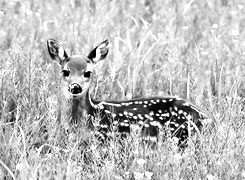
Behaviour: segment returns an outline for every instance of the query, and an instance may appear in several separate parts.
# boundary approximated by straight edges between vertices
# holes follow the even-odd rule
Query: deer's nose
[[[80,94],[82,91],[82,89],[80,85],[76,83],[72,84],[69,86],[69,91],[73,94]]]

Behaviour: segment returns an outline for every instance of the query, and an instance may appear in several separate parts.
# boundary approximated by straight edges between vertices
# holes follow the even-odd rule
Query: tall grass
[[[0,179],[137,179],[245,179],[244,99],[245,41],[244,21],[245,13],[243,0],[189,1],[155,0],[136,1],[110,0],[68,1],[62,0],[36,1],[1,0],[0,5],[0,111]],[[67,118],[64,112],[66,108],[61,104],[63,97],[60,91],[60,73],[58,65],[50,61],[47,51],[46,42],[47,38],[53,38],[62,42],[69,54],[86,54],[101,41],[109,38],[111,42],[110,52],[106,60],[96,66],[96,74],[92,88],[94,97],[100,99],[120,99],[158,95],[177,95],[188,100],[196,105],[214,121],[204,129],[202,133],[190,139],[189,145],[183,153],[179,153],[176,146],[168,140],[164,142],[159,142],[159,148],[153,151],[140,143],[137,133],[130,136],[123,142],[119,142],[117,135],[111,135],[114,139],[109,145],[101,145],[92,134],[85,129],[81,128],[75,133],[68,133]],[[195,138],[200,144],[197,150]],[[15,113],[8,113],[15,108]]]

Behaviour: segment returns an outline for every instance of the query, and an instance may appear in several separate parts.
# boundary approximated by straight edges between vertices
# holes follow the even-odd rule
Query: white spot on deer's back
[[[155,115],[154,114],[154,112],[152,111],[148,114],[151,116]]]
[[[144,122],[143,121],[139,121],[138,124],[143,125]]]
[[[124,116],[122,113],[117,114],[121,117]]]
[[[145,116],[145,118],[149,119],[151,117],[147,114],[143,115]]]
[[[183,113],[183,110],[179,110],[178,113],[181,114]]]
[[[125,123],[125,127],[129,127],[129,124],[127,123]]]
[[[173,122],[169,123],[175,126],[175,127],[179,127],[179,124],[175,122]]]
[[[177,116],[178,115],[175,111],[171,111],[171,115],[173,116]]]
[[[179,127],[179,124],[177,123],[174,124],[175,127]]]
[[[125,126],[125,123],[124,122],[120,122],[120,126]]]
[[[156,126],[159,128],[163,127],[162,126],[159,122],[155,121],[153,121],[149,123],[151,124],[149,125]]]
[[[139,119],[143,120],[144,119],[142,115],[140,114],[138,114]]]
[[[155,104],[157,103],[153,100],[150,100],[151,103]]]
[[[183,123],[180,127],[184,129],[186,128],[186,127]]]
[[[168,113],[162,113],[161,116],[166,117],[170,117],[170,114]]]
[[[129,114],[127,113],[129,112],[125,111],[122,113],[126,116]]]

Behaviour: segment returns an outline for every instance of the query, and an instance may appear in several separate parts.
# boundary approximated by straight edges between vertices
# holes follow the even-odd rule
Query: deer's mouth
[[[72,84],[68,87],[68,91],[74,96],[77,97],[75,96],[80,96],[81,95],[83,91],[80,85],[76,83],[73,84]]]

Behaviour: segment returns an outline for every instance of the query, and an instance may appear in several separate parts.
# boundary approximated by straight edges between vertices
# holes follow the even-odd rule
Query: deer
[[[166,128],[171,136],[177,138],[179,143],[186,142],[190,134],[190,129],[201,131],[203,126],[203,122],[207,119],[206,115],[198,110],[195,106],[183,99],[178,97],[150,97],[127,100],[101,100],[93,99],[90,94],[90,87],[94,76],[95,64],[105,59],[109,51],[109,40],[105,40],[93,49],[87,56],[81,55],[68,55],[61,43],[53,39],[47,39],[47,46],[50,58],[60,65],[62,74],[62,85],[67,98],[71,101],[70,113],[71,119],[68,123],[72,125],[86,121],[86,128],[92,130],[95,128],[94,121],[97,120],[97,131],[105,136],[112,131],[115,131],[119,133],[130,133],[135,125],[140,128],[140,136],[145,140],[154,141],[158,141],[161,131],[166,131]]]

